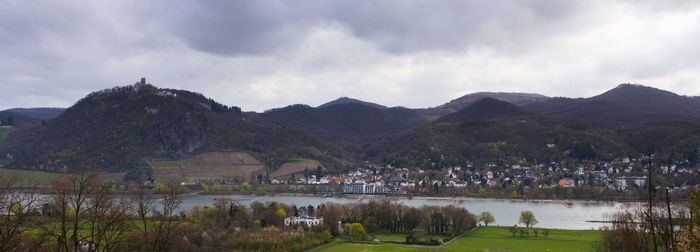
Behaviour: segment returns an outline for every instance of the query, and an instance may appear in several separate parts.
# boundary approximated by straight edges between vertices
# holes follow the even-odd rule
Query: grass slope
[[[17,180],[17,184],[22,185],[48,185],[55,178],[60,174],[56,173],[47,172],[39,171],[26,170],[4,169],[0,169],[0,176],[9,177]]]
[[[62,173],[47,172],[43,171],[27,170],[23,170],[0,168],[0,176],[7,177],[11,178],[15,180],[15,185],[31,186],[38,185],[50,185],[53,180],[62,175]],[[125,174],[123,173],[114,173],[100,172],[99,175],[103,178],[111,181],[118,182],[122,180]]]
[[[450,243],[442,246],[448,248],[479,248],[502,249],[562,251],[592,251],[594,243],[600,240],[602,234],[597,230],[571,230],[549,229],[549,235],[546,239],[540,232],[539,237],[535,237],[532,233],[530,237],[521,237],[517,234],[514,238],[509,230],[509,227],[481,227],[474,231],[470,232]]]

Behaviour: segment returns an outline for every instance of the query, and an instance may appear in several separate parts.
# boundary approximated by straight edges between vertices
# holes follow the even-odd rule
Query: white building
[[[304,223],[308,226],[314,226],[319,225],[323,223],[323,217],[317,218],[318,217],[302,216],[300,217],[288,217],[284,219],[284,222],[285,226],[296,225]]]
[[[349,194],[385,194],[386,192],[386,188],[381,185],[377,184],[355,183],[348,183],[350,184],[345,184],[343,191],[344,193]]]
[[[617,186],[618,190],[624,190],[629,186],[633,185],[633,184],[639,187],[644,187],[646,181],[646,177],[638,176],[620,176],[622,177],[618,177],[615,179],[615,183]]]

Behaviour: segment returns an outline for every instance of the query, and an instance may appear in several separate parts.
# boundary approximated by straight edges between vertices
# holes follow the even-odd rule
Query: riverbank
[[[251,192],[247,193],[243,192],[207,192],[201,191],[193,193],[200,195],[219,195],[223,196],[230,195],[243,195],[266,196],[288,196],[311,197],[327,197],[340,198],[363,199],[394,200],[416,199],[417,200],[449,200],[456,201],[479,200],[507,200],[514,201],[537,202],[581,203],[618,203],[641,204],[646,203],[646,201],[638,200],[608,199],[556,199],[534,198],[508,197],[494,197],[486,196],[482,197],[466,196],[424,196],[402,195],[380,195],[358,194],[304,193],[287,192],[277,193],[269,193]]]

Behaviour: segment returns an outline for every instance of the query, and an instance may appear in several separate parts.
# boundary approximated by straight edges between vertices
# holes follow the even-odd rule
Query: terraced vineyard
[[[211,152],[198,155],[192,158],[187,158],[173,161],[169,160],[155,160],[151,161],[154,176],[162,178],[167,177],[173,177],[195,179],[249,178],[251,174],[264,169],[265,165],[245,152]]]
[[[318,160],[295,160],[294,161],[288,162],[284,164],[278,169],[271,174],[272,177],[276,177],[289,176],[293,174],[303,173],[305,170],[312,171],[316,171],[318,167],[323,167],[320,169],[325,169]]]

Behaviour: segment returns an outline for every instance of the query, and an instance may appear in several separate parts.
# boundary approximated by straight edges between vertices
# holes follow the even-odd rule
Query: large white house
[[[308,226],[314,226],[319,225],[323,223],[323,217],[318,218],[316,217],[306,216],[302,216],[300,217],[288,217],[284,219],[284,222],[285,226],[296,225],[304,223]]]

